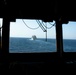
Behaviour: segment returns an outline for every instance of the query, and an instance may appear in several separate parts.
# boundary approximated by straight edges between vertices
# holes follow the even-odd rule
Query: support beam
[[[0,31],[0,60],[1,58],[1,49],[2,51],[1,46],[2,48],[1,39],[1,28]]]
[[[9,49],[8,50],[9,46],[9,32],[10,20],[6,18],[3,18],[3,23],[2,36],[2,52],[1,50],[2,54],[2,57],[3,61],[7,61],[8,57]]]
[[[1,48],[1,28],[0,30],[0,50]]]
[[[56,22],[56,44],[58,55],[61,59],[62,56],[63,50],[63,39],[62,28],[62,24],[58,19]]]

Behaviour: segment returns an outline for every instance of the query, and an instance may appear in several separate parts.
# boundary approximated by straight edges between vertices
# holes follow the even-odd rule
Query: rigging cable
[[[1,30],[3,28],[1,27],[0,27]]]
[[[47,29],[50,29],[57,24],[54,23],[51,27],[47,27]]]
[[[54,25],[52,23],[48,22],[50,25]]]
[[[39,20],[36,20],[36,21],[43,31],[46,32],[46,30],[43,26]]]
[[[3,25],[2,27],[0,23],[1,28],[0,26],[0,31],[3,27]]]
[[[39,28],[39,26],[35,28],[32,28],[27,25],[23,19],[22,18],[23,23],[30,29],[35,30]]]
[[[43,22],[42,20],[42,24],[46,29],[47,27]]]
[[[51,29],[55,24],[54,22],[54,24],[48,23],[53,26],[49,27],[47,27],[42,21],[42,25],[44,25],[47,29]]]

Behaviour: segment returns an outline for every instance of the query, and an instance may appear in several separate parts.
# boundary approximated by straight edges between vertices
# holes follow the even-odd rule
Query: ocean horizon
[[[46,42],[45,38],[38,38],[35,40],[30,39],[32,38],[17,37],[10,37],[9,42],[9,52],[12,53],[30,53],[43,52],[57,52],[56,49],[56,39],[50,38],[52,39],[48,38]],[[76,52],[76,40],[74,39],[63,39],[63,46],[64,52]]]

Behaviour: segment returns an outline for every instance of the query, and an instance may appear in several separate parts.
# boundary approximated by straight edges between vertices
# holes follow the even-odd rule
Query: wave
[[[33,40],[32,38],[28,40],[30,40],[31,41],[42,44],[51,44],[51,42],[40,39]]]

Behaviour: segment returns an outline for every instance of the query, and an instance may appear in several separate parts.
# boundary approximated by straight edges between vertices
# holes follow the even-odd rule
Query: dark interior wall
[[[12,1],[8,0],[0,0],[0,4],[1,12],[0,13],[1,13],[0,17],[6,17],[15,19],[18,18],[24,18],[28,19],[26,18],[31,19],[29,18],[34,19],[41,19],[45,21],[50,21],[55,20],[61,17],[62,17],[63,20],[68,21],[76,21],[76,13],[75,9],[76,5],[74,1],[61,1],[57,0],[59,1],[53,0],[49,1],[51,0],[46,0],[41,2],[40,0],[36,1],[32,0],[31,1],[19,0],[10,0]]]
[[[49,1],[49,0],[46,3],[46,1],[42,3],[39,1],[35,1],[35,3],[31,1],[32,2],[27,1],[29,2],[24,2],[24,0],[19,0],[21,1],[15,0],[8,0],[7,3],[2,2],[5,0],[0,0],[0,6],[2,11],[0,13],[0,17],[4,19],[3,28],[3,34],[2,34],[3,36],[2,40],[3,44],[2,49],[3,49],[2,54],[3,52],[2,59],[2,60],[4,63],[5,64],[1,63],[0,68],[1,69],[4,71],[5,70],[9,70],[6,68],[9,68],[9,69],[13,74],[13,72],[17,72],[18,74],[18,72],[29,73],[26,75],[30,74],[34,74],[36,73],[40,74],[40,72],[45,73],[50,72],[50,71],[49,67],[50,68],[55,71],[55,70],[59,68],[60,70],[62,66],[60,68],[58,64],[60,64],[62,60],[62,64],[63,63],[66,63],[68,60],[70,63],[74,63],[76,60],[76,53],[63,53],[63,55],[62,59],[61,59],[57,53],[47,53],[43,54],[45,53],[33,54],[10,54],[8,53],[9,43],[9,23],[11,20],[15,20],[17,18],[22,18],[41,19],[45,21],[50,21],[59,19],[61,16],[61,20],[62,18],[64,24],[65,21],[69,21],[71,20],[76,21],[76,12],[74,11],[75,9],[75,3],[72,7],[71,5],[72,3],[67,2],[67,3],[63,1],[59,1],[62,3],[60,3],[56,1],[54,3],[54,0]],[[70,15],[68,14],[70,11]],[[57,67],[54,65],[58,65]],[[22,62],[19,64],[17,63]],[[8,67],[10,67],[11,64],[11,68]]]

